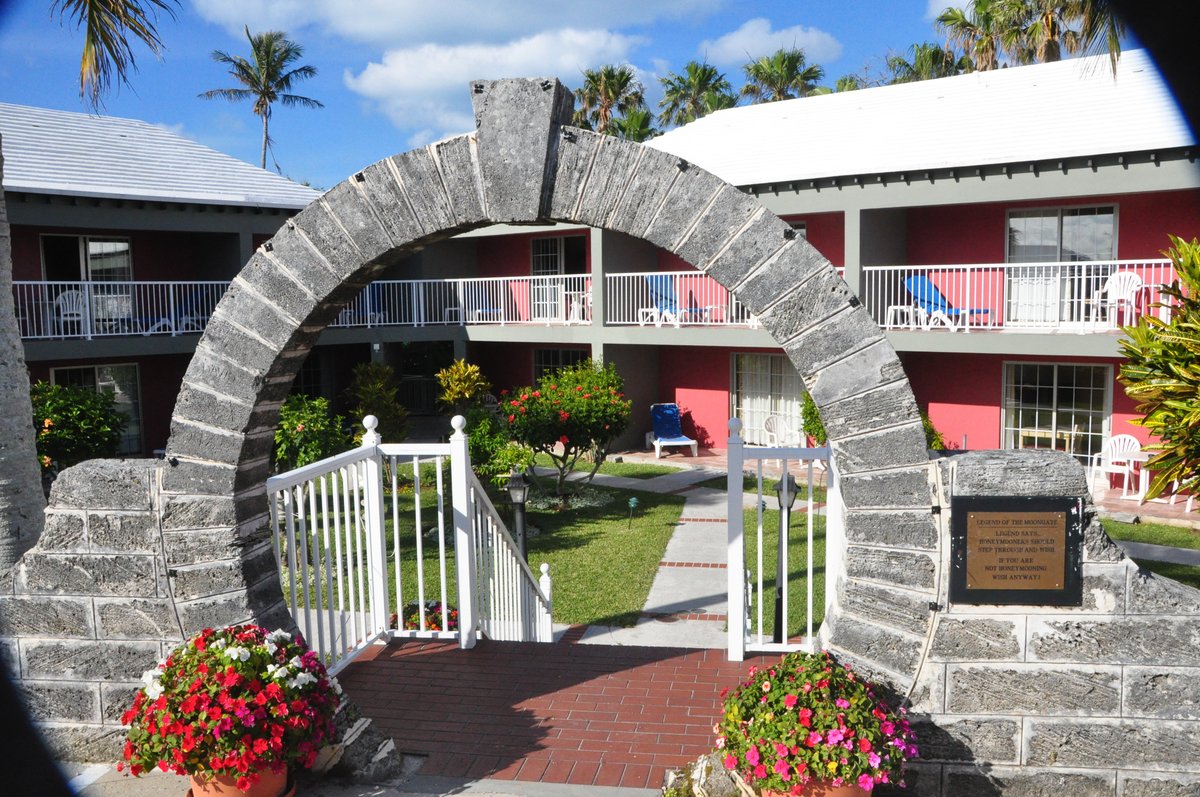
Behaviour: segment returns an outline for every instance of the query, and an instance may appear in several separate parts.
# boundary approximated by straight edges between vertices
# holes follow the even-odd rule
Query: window
[[[533,380],[535,384],[542,377],[562,369],[576,365],[590,358],[590,351],[583,349],[535,349],[533,353]]]
[[[766,444],[763,428],[766,418],[771,415],[781,415],[792,430],[799,432],[802,428],[801,408],[804,391],[802,382],[791,362],[785,355],[740,353],[732,356],[733,386],[731,393],[732,415],[743,423],[743,440],[753,444]]]
[[[106,391],[114,394],[114,408],[126,414],[129,420],[118,447],[117,454],[130,455],[139,455],[143,453],[140,407],[140,388],[138,368],[136,364],[109,365],[57,368],[51,370],[51,380],[53,384],[80,386],[97,391]]]
[[[94,281],[107,282],[132,280],[131,241],[127,238],[75,236],[71,235],[42,235],[41,240],[44,276],[47,281]]]
[[[1101,261],[1114,259],[1116,249],[1116,209],[1113,205],[1100,207],[1053,209],[1042,208],[1008,211],[1008,262],[1015,263]]]
[[[1069,452],[1086,465],[1089,456],[1100,450],[1109,433],[1112,376],[1111,367],[1045,363],[1006,363],[1004,370],[1004,415],[1001,446],[1007,449],[1025,448],[1050,449]]]

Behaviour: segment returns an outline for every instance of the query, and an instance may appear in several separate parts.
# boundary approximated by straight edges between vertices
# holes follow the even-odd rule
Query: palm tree
[[[1115,6],[1112,0],[1073,0],[1072,4],[1074,13],[1081,23],[1080,40],[1080,51],[1089,54],[1098,54],[1105,51],[1109,54],[1111,68],[1115,76],[1117,63],[1121,52],[1120,38],[1126,33],[1125,23],[1117,16]]]
[[[643,142],[657,135],[659,131],[653,127],[654,115],[649,109],[643,107],[627,111],[624,116],[612,118],[609,130],[624,140],[636,142]]]
[[[1000,55],[1004,49],[1001,39],[1008,26],[1008,20],[1012,7],[1012,0],[972,0],[965,9],[957,7],[946,8],[936,19],[937,28],[947,35],[949,46],[956,47],[969,58],[975,71],[983,71],[998,68]]]
[[[632,67],[627,65],[605,65],[595,70],[584,70],[584,84],[574,94],[581,107],[576,110],[574,121],[577,126],[593,129],[600,134],[606,133],[615,114],[625,115],[645,106],[643,87],[637,79]]]
[[[244,87],[217,89],[204,92],[198,96],[207,99],[223,98],[232,101],[253,100],[253,114],[262,118],[262,140],[261,167],[266,168],[266,156],[269,143],[269,121],[274,103],[278,102],[287,107],[298,106],[321,109],[324,105],[317,100],[289,93],[296,82],[313,77],[318,73],[312,65],[292,66],[303,54],[302,46],[286,38],[286,33],[279,31],[269,31],[251,35],[247,25],[245,32],[251,48],[250,60],[218,50],[212,53],[213,60],[229,65],[229,73]]]
[[[791,99],[811,95],[824,77],[824,69],[819,65],[806,65],[806,56],[801,48],[781,48],[771,55],[762,57],[755,61],[745,64],[743,68],[748,82],[741,90],[742,96],[751,97],[755,103]]]
[[[672,72],[658,79],[664,88],[664,96],[658,105],[661,109],[658,119],[661,125],[683,125],[701,118],[711,111],[731,106],[736,102],[730,82],[713,66],[693,60],[686,65],[682,75]]]
[[[972,65],[969,57],[957,55],[951,48],[928,42],[911,45],[908,51],[909,58],[894,54],[887,56],[885,63],[891,74],[890,84],[894,84],[919,81],[957,75],[969,71]]]

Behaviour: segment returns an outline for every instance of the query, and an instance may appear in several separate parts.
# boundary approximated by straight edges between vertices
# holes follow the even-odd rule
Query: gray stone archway
[[[758,202],[696,166],[655,149],[570,127],[571,94],[555,80],[506,80],[471,84],[477,132],[380,161],[339,184],[289,222],[251,258],[220,303],[190,365],[174,412],[163,491],[166,507],[181,506],[212,522],[187,532],[233,540],[251,540],[266,523],[262,498],[277,411],[305,354],[339,309],[387,266],[436,240],[492,223],[571,222],[622,232],[673,252],[735,292],[791,357],[824,418],[844,493],[849,546],[839,579],[839,605],[826,621],[825,641],[904,690],[913,684],[922,659],[940,567],[927,449],[916,405],[895,351],[826,259]],[[281,613],[280,591],[247,583],[244,592],[175,596],[184,615],[200,625]],[[242,561],[243,572],[264,573]]]

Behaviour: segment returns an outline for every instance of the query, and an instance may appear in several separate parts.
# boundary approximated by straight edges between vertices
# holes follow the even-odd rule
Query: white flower
[[[224,656],[230,661],[247,661],[250,657],[250,650],[244,647],[230,646],[224,652]]]
[[[219,650],[223,648],[227,645],[227,641],[222,638],[218,637],[211,640],[208,645],[209,648],[215,649]]]
[[[336,678],[330,677],[329,681],[331,686],[336,695],[341,695],[343,691],[342,688]]]
[[[159,671],[155,669],[148,670],[143,673],[142,680],[145,685],[144,691],[147,697],[152,700],[156,699],[163,693],[164,689],[159,678]]]
[[[268,638],[265,643],[266,650],[269,655],[273,656],[277,649],[277,646]]]
[[[266,673],[269,678],[279,680],[286,679],[288,671],[286,666],[270,664],[266,669]]]
[[[299,656],[294,656],[289,663],[290,665],[298,670],[302,670],[304,667],[302,660]]]
[[[310,683],[316,683],[318,679],[310,673],[305,671],[303,671],[296,674],[296,676],[287,684],[294,689],[299,689]]]
[[[274,643],[287,642],[291,641],[292,637],[289,633],[281,629],[277,629],[267,634],[266,639],[270,642]]]

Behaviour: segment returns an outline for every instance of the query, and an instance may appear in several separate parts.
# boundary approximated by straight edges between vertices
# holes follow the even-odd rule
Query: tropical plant
[[[1154,473],[1147,491],[1147,498],[1157,497],[1172,483],[1179,482],[1178,490],[1200,491],[1200,240],[1193,239],[1190,243],[1171,235],[1171,248],[1165,252],[1179,277],[1169,285],[1161,287],[1162,303],[1171,310],[1167,319],[1154,314],[1141,315],[1136,325],[1123,328],[1128,338],[1119,342],[1127,362],[1121,366],[1119,377],[1128,395],[1138,403],[1137,410],[1143,416],[1133,422],[1149,430],[1157,440],[1147,447],[1157,453],[1144,465]]]
[[[1003,50],[1002,38],[1008,26],[1008,6],[1012,0],[971,0],[966,8],[948,7],[936,19],[937,28],[947,36],[949,46],[958,48],[970,61],[973,71],[984,71],[998,68]]]
[[[409,429],[408,412],[398,399],[398,386],[394,370],[389,364],[364,361],[353,368],[353,379],[346,393],[353,407],[352,414],[355,428],[354,441],[360,443],[363,432],[360,422],[368,415],[374,415],[379,421],[376,431],[384,442],[394,443],[401,442],[407,438]]]
[[[908,51],[908,58],[895,54],[888,55],[885,62],[890,75],[889,83],[894,84],[920,81],[953,76],[970,71],[972,65],[969,58],[959,55],[951,48],[928,42],[911,45]]]
[[[469,452],[473,471],[480,481],[498,488],[505,486],[513,469],[523,473],[533,467],[535,455],[532,450],[511,439],[507,427],[494,411],[481,407],[474,407],[467,410],[466,416]]]
[[[592,470],[581,479],[583,484],[589,483],[606,457],[610,443],[627,428],[631,413],[631,402],[624,397],[623,380],[611,363],[605,366],[588,360],[541,377],[536,387],[520,388],[502,402],[499,409],[507,416],[511,437],[536,452],[547,454],[558,473],[555,486],[555,493],[562,496],[566,491],[566,477],[585,454],[592,461]]]
[[[251,51],[250,60],[215,49],[211,55],[212,59],[229,67],[229,73],[242,87],[216,89],[203,92],[199,96],[206,99],[225,99],[232,102],[251,100],[253,113],[262,119],[262,132],[261,167],[266,168],[267,149],[270,143],[269,124],[273,105],[277,102],[286,107],[300,106],[311,108],[322,108],[324,104],[314,99],[290,93],[296,83],[315,76],[318,70],[312,65],[292,66],[303,56],[303,47],[287,38],[285,33],[280,31],[267,31],[252,35],[247,25],[245,32]]]
[[[1073,0],[1081,22],[1080,47],[1085,54],[1098,54],[1105,51],[1109,56],[1111,69],[1115,76],[1117,63],[1121,53],[1121,39],[1126,33],[1126,25],[1117,14],[1113,0]]]
[[[469,363],[464,359],[458,359],[434,375],[442,389],[437,401],[457,414],[463,414],[473,405],[478,404],[491,389],[491,385],[478,365]]]
[[[876,784],[900,783],[905,761],[918,753],[904,707],[896,708],[875,693],[878,689],[828,652],[813,653],[795,652],[785,655],[775,667],[750,667],[749,678],[731,691],[723,691],[724,709],[717,731],[716,745],[727,769],[736,772],[755,789],[799,793],[795,788],[819,781],[833,786],[856,785],[869,792]]]
[[[637,108],[627,112],[622,116],[613,119],[610,126],[610,132],[625,140],[637,142],[644,142],[658,135],[658,130],[653,126],[654,116],[648,108]]]
[[[346,423],[342,415],[331,415],[328,401],[322,397],[312,397],[302,394],[291,394],[281,407],[279,424],[275,432],[274,464],[276,472],[285,472],[345,451],[352,445],[352,440],[346,429]]]
[[[30,388],[33,424],[36,431],[36,451],[44,471],[56,472],[88,459],[110,457],[116,454],[123,432],[128,424],[128,416],[114,408],[115,397],[112,392],[105,390],[98,391],[79,386],[57,385],[39,381]]]
[[[147,672],[130,708],[121,718],[129,729],[120,768],[135,776],[155,769],[193,776],[234,776],[238,790],[246,791],[268,770],[279,773],[293,763],[305,768],[311,767],[322,744],[336,735],[335,715],[342,689],[300,637],[281,630],[272,631],[250,624],[215,630],[208,627],[173,652],[158,667]]]
[[[792,99],[811,95],[817,89],[817,85],[824,77],[824,70],[819,64],[807,65],[804,50],[797,48],[781,48],[771,55],[762,57],[743,66],[747,82],[741,90],[741,95],[757,103]]]
[[[659,124],[665,125],[682,125],[696,120],[715,110],[731,106],[737,102],[731,85],[724,75],[713,66],[693,60],[686,64],[682,75],[671,72],[659,79],[665,94],[660,102]]]
[[[623,115],[645,107],[643,88],[631,66],[625,65],[604,65],[594,70],[583,70],[584,83],[575,93],[579,106],[574,115],[574,123],[578,126],[592,129],[601,134],[610,133],[609,126],[615,116]]]

